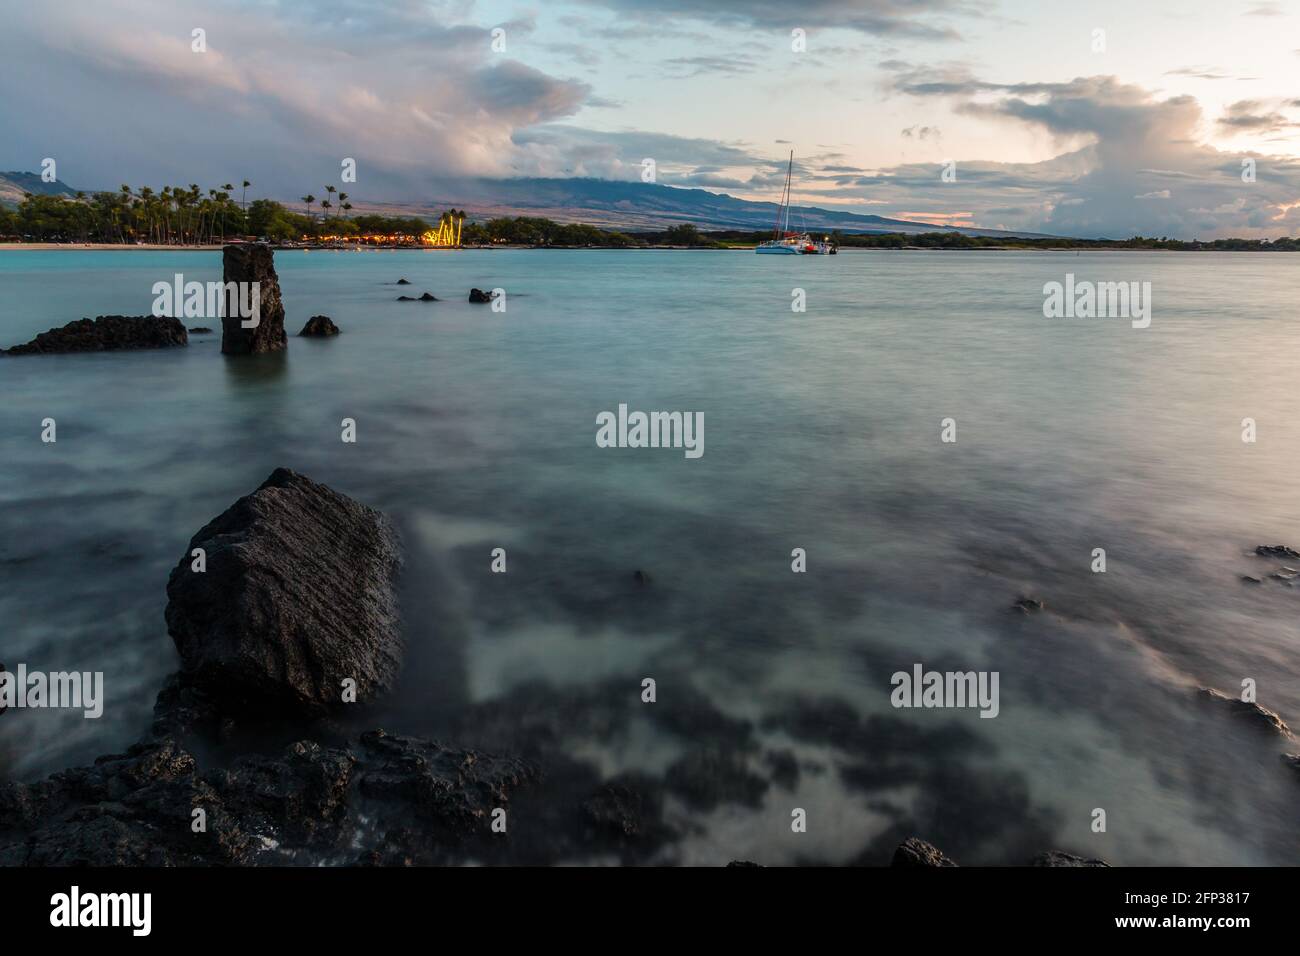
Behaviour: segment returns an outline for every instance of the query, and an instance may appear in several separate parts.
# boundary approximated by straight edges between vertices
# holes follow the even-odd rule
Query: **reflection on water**
[[[0,661],[106,672],[107,713],[100,722],[33,710],[0,716],[0,760],[24,780],[131,743],[176,657],[162,621],[166,575],[196,529],[285,464],[394,515],[409,550],[402,597],[411,648],[402,687],[381,722],[392,728],[529,754],[547,767],[546,781],[514,810],[547,822],[547,840],[512,839],[515,859],[883,863],[902,836],[922,835],[962,862],[1018,862],[1054,846],[1123,864],[1300,862],[1299,783],[1278,758],[1289,745],[1211,709],[1191,689],[1257,680],[1261,703],[1300,723],[1299,590],[1267,576],[1280,562],[1254,556],[1255,544],[1300,543],[1290,481],[1300,463],[1300,433],[1288,388],[1300,361],[1294,314],[1300,275],[1291,261],[1257,255],[937,253],[856,254],[778,262],[739,253],[559,252],[279,254],[290,333],[312,314],[330,314],[343,332],[330,342],[291,338],[288,356],[223,359],[217,332],[178,352],[24,358],[1,362]],[[218,254],[0,253],[0,342],[11,344],[82,314],[147,312],[156,278],[218,279]],[[1084,278],[1152,281],[1153,324],[1042,318],[1042,285],[1069,272]],[[632,408],[702,411],[708,422],[707,454],[595,447],[596,415],[625,401]],[[1001,712],[892,709],[890,675],[918,663],[935,670],[998,670]],[[506,314],[463,301],[470,286],[508,289]],[[1046,602],[1037,615],[1008,610],[1021,594]],[[58,419],[58,444],[39,443],[39,420]],[[508,549],[508,574],[490,573],[492,548]],[[943,418],[957,419],[957,443],[938,441]],[[340,442],[341,419],[357,420],[358,443]],[[790,572],[792,548],[807,550],[807,574]],[[793,287],[807,290],[808,312],[789,311]],[[807,833],[790,832],[794,807],[808,811]],[[1244,417],[1260,425],[1256,444],[1239,439]],[[642,678],[657,680],[657,702],[641,702]],[[1091,832],[1093,809],[1107,810],[1107,833]],[[1107,551],[1106,573],[1091,572],[1096,547]],[[427,289],[443,302],[396,302]]]

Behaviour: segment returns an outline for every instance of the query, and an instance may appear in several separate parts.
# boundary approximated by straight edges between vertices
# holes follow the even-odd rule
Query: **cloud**
[[[357,199],[402,199],[437,175],[508,175],[518,160],[512,135],[521,128],[568,119],[587,106],[609,106],[585,82],[540,71],[510,55],[536,28],[527,16],[496,24],[461,23],[417,0],[373,0],[363,8],[337,0],[287,0],[275,5],[247,2],[213,6],[186,0],[102,0],[81,6],[75,17],[52,17],[29,6],[14,9],[0,34],[0,57],[15,76],[40,77],[27,96],[0,97],[0,127],[6,130],[5,156],[56,156],[63,178],[83,188],[115,187],[126,175],[142,182],[254,180],[256,195],[296,195],[303,186],[336,177],[344,157],[358,161]],[[191,51],[191,31],[198,24],[206,31],[207,52]],[[508,52],[493,53],[491,29],[504,28]]]
[[[888,82],[891,92],[916,98],[942,99],[958,114],[1023,125],[1043,131],[1059,144],[1061,152],[1049,161],[1025,164],[958,161],[956,183],[941,183],[938,164],[912,164],[886,169],[847,185],[849,190],[875,198],[895,198],[916,210],[915,196],[928,189],[936,209],[969,208],[978,222],[987,210],[1017,205],[1033,209],[1014,223],[1014,227],[1079,236],[1151,234],[1189,237],[1214,235],[1277,236],[1280,228],[1300,232],[1300,175],[1300,160],[1250,151],[1228,153],[1202,142],[1203,113],[1193,96],[1161,97],[1151,91],[1110,76],[1081,77],[1061,82],[996,82],[984,80],[960,64],[927,68],[901,62]],[[1224,117],[1228,126],[1262,131],[1290,123],[1279,111],[1288,104],[1244,101],[1231,105]],[[1242,179],[1242,160],[1253,160],[1259,173],[1253,182]],[[1133,197],[1161,201],[1134,202]]]
[[[1298,101],[1293,100],[1272,104],[1257,100],[1242,100],[1231,104],[1226,108],[1226,112],[1217,120],[1219,126],[1229,131],[1274,132],[1300,126],[1279,110],[1284,107],[1294,107]]]
[[[796,5],[784,0],[659,0],[650,6],[639,0],[585,0],[590,4],[607,8],[625,16],[662,21],[680,17],[711,23],[781,31],[788,36],[792,28],[817,29],[840,29],[881,36],[930,40],[955,40],[960,34],[951,23],[952,18],[976,15],[978,11],[963,0],[804,0]]]
[[[937,127],[913,125],[900,131],[903,138],[914,138],[924,141],[932,137],[936,139],[941,138],[941,132]]]
[[[1166,71],[1164,75],[1169,76],[1183,76],[1216,81],[1227,80],[1250,81],[1257,80],[1257,77],[1245,76],[1236,76],[1222,71],[1215,67],[1203,66],[1190,66]]]
[[[666,75],[671,78],[689,78],[704,75],[741,75],[751,73],[759,67],[759,63],[754,57],[739,54],[728,56],[705,55],[677,57],[663,61]]]

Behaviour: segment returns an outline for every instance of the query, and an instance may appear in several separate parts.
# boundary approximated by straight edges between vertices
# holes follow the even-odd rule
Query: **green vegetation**
[[[337,201],[303,195],[305,213],[296,212],[273,200],[243,201],[250,183],[244,179],[240,201],[233,200],[234,184],[203,192],[199,186],[132,189],[124,184],[117,192],[78,193],[74,196],[29,194],[14,211],[0,207],[0,240],[100,243],[215,244],[234,238],[266,239],[277,242],[358,240],[415,243],[433,227],[423,218],[366,214],[352,217],[348,194],[327,186],[326,193]],[[452,209],[443,215],[466,219],[461,234],[463,246],[492,245],[623,248],[665,246],[720,249],[749,247],[770,238],[770,233],[733,230],[702,232],[690,222],[673,225],[664,230],[628,233],[534,217],[505,217],[470,223],[463,210]],[[1192,251],[1300,251],[1300,239],[1287,237],[1271,240],[1230,239],[1191,241],[1136,236],[1125,240],[1100,239],[981,237],[947,231],[918,234],[846,234],[835,230],[830,237],[839,247],[887,249],[1146,249]],[[313,203],[322,207],[319,215],[310,214]]]

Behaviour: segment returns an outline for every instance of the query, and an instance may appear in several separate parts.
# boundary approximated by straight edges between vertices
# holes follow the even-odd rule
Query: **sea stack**
[[[257,283],[258,316],[247,319],[240,315],[238,295],[232,296],[229,287],[226,291],[225,315],[223,319],[222,354],[257,354],[279,351],[287,348],[287,338],[284,328],[284,310],[271,248],[264,244],[227,245],[223,251],[223,283]],[[253,326],[244,328],[246,322]]]

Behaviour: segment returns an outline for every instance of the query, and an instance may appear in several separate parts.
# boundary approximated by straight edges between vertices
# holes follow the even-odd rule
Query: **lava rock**
[[[299,334],[300,336],[315,337],[326,337],[338,335],[340,331],[330,317],[323,315],[317,315],[310,318]]]
[[[958,865],[930,843],[915,837],[907,839],[896,848],[890,867],[905,868],[957,867]]]
[[[409,280],[402,276],[396,283],[398,285],[407,285],[411,284]]]
[[[222,319],[223,335],[222,354],[260,354],[284,350],[287,346],[287,337],[284,328],[285,314],[271,247],[264,244],[227,245],[223,250],[223,283],[257,283],[259,308],[255,326],[246,329],[228,292],[225,313]]]
[[[394,685],[403,655],[394,582],[401,563],[398,535],[389,521],[380,513],[288,469],[279,468],[255,492],[240,499],[196,534],[168,581],[167,626],[182,659],[183,674],[227,710],[317,716],[342,706],[344,680],[355,680],[356,702],[369,702]],[[206,552],[206,571],[191,570],[196,547]]]
[[[308,739],[294,742],[278,754],[243,756],[228,766],[203,771],[196,756],[171,737],[138,744],[123,754],[100,757],[92,766],[69,769],[36,784],[0,784],[0,865],[67,866],[284,865],[309,858],[343,864],[360,862],[442,864],[450,863],[449,850],[476,841],[485,853],[500,840],[490,832],[492,808],[507,806],[514,791],[537,780],[537,770],[519,759],[445,747],[435,742],[387,734],[381,729],[331,747]],[[205,810],[207,831],[192,832],[193,810]]]
[[[438,299],[429,292],[425,292],[419,297],[419,301],[423,301],[427,302],[438,301]]]
[[[1212,688],[1204,687],[1198,689],[1198,696],[1214,702],[1235,716],[1242,718],[1260,730],[1278,734],[1289,739],[1295,739],[1291,730],[1278,714],[1254,702],[1249,702],[1222,693]]]
[[[1029,597],[1021,596],[1012,604],[1011,609],[1020,613],[1025,614],[1037,613],[1045,608],[1042,601]]]
[[[0,352],[7,355],[46,354],[151,349],[187,346],[188,334],[183,324],[177,318],[152,316],[129,316],[111,315],[80,319],[39,334],[31,341]]]
[[[477,288],[472,288],[469,293],[468,301],[471,303],[485,304],[493,302],[494,294],[490,292],[484,291]]]
[[[212,333],[213,330],[209,327],[201,327],[193,327],[188,330],[190,334],[207,334]]]
[[[1291,559],[1296,559],[1300,558],[1300,553],[1290,547],[1282,545],[1267,546],[1261,545],[1256,547],[1255,554],[1264,557]]]
[[[1032,867],[1109,867],[1109,863],[1097,858],[1087,858],[1057,850],[1051,850],[1038,855],[1029,861],[1028,865]]]

